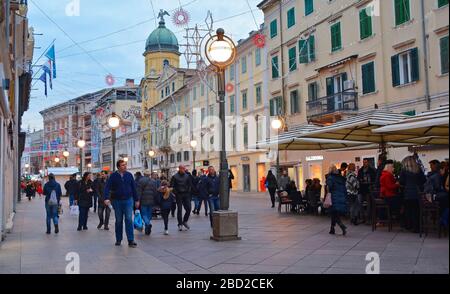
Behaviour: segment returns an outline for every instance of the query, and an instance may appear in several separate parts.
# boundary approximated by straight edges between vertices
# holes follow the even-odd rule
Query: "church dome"
[[[163,51],[164,52],[171,52],[179,54],[179,47],[177,38],[173,32],[166,28],[164,20],[159,22],[159,27],[152,32],[148,38],[146,42],[146,53],[159,52]]]

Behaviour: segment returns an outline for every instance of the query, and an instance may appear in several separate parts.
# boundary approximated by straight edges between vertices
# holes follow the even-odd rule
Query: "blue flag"
[[[42,68],[45,73],[49,75],[49,79],[50,89],[53,89],[52,84],[52,75],[50,67],[51,66],[51,62],[49,59],[49,62],[42,65]]]
[[[44,82],[45,88],[45,95],[47,98],[47,73],[44,71],[40,77],[39,79],[43,82]]]
[[[53,73],[53,78],[56,78],[56,60],[55,49],[55,45],[51,45],[53,46],[46,52],[45,56],[50,59],[52,65]]]

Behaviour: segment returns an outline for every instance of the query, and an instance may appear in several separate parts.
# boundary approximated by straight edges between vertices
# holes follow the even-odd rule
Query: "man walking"
[[[108,206],[112,203],[115,213],[116,222],[115,223],[116,246],[120,246],[123,238],[123,223],[125,220],[125,229],[128,240],[128,245],[133,248],[137,247],[137,243],[134,241],[133,222],[132,218],[133,210],[133,199],[136,207],[139,207],[139,201],[136,190],[136,184],[132,174],[127,171],[127,163],[123,160],[119,160],[116,165],[118,170],[111,175],[106,183],[105,192],[105,205]]]
[[[183,231],[183,226],[189,230],[190,228],[188,222],[190,216],[191,210],[191,195],[192,177],[186,173],[185,166],[181,165],[180,164],[178,172],[171,179],[170,187],[173,188],[173,192],[176,196],[177,208],[178,227],[179,231]],[[184,217],[182,217],[182,209],[184,206],[185,212]]]
[[[152,226],[151,222],[152,218],[153,211],[153,207],[155,204],[155,200],[158,195],[158,187],[157,183],[154,179],[150,178],[151,172],[145,170],[143,178],[142,176],[137,183],[137,192],[141,206],[140,209],[142,217],[144,222],[145,228],[145,235],[149,236],[151,234]]]
[[[99,224],[96,228],[101,229],[103,225],[104,226],[104,230],[109,230],[109,221],[111,210],[108,206],[105,205],[105,196],[104,192],[106,183],[107,173],[108,172],[104,171],[100,173],[99,174],[94,184],[94,190],[95,192],[98,196],[98,208]]]
[[[288,172],[287,170],[283,170],[279,180],[278,181],[278,186],[281,191],[287,191],[288,187],[288,186],[291,181],[290,177],[288,176]]]
[[[75,195],[77,194],[78,184],[77,180],[76,179],[76,174],[73,174],[70,178],[64,185],[66,192],[69,197],[69,206],[73,206],[74,204]]]
[[[54,224],[55,230],[55,234],[59,234],[58,217],[58,209],[62,193],[60,184],[56,182],[54,174],[49,174],[48,178],[49,180],[44,186],[43,190],[45,197],[46,219],[47,230],[46,233],[49,234],[51,233],[51,221],[52,219]]]

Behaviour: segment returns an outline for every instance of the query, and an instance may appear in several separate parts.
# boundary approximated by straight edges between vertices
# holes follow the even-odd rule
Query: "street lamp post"
[[[273,120],[271,124],[272,128],[277,131],[278,136],[279,134],[280,129],[283,127],[283,122],[280,118],[276,118],[278,119]],[[276,176],[278,182],[281,175],[280,174],[280,154],[279,149],[277,146],[277,150],[276,167]]]
[[[193,167],[192,171],[196,169],[196,148],[198,144],[199,143],[195,140],[192,140],[190,143],[191,146],[193,151]]]
[[[225,131],[226,131],[225,110],[225,69],[229,66],[234,63],[236,56],[236,47],[233,41],[226,35],[224,30],[220,28],[216,31],[216,35],[208,39],[205,48],[205,53],[206,57],[212,65],[216,67],[217,71],[217,77],[219,104],[219,116],[221,123],[221,140],[220,163],[220,187],[219,191],[220,199],[220,211],[213,212],[213,235],[211,239],[218,241],[239,240],[238,233],[238,213],[229,211],[229,186],[228,175],[229,171],[226,152]]]
[[[150,150],[148,153],[148,154],[150,158],[151,163],[150,164],[150,169],[152,175],[153,173],[153,159],[156,153],[154,152],[156,151]]]
[[[116,154],[115,156],[116,150],[115,151],[116,140],[116,131],[117,129],[120,125],[120,118],[114,111],[108,120],[108,125],[111,130],[112,148],[112,160],[113,170],[115,173],[116,169],[115,160]]]
[[[78,148],[79,146],[80,154],[80,171],[81,177],[83,174],[83,148],[85,147],[86,143],[86,141],[81,138],[80,138],[77,143]]]

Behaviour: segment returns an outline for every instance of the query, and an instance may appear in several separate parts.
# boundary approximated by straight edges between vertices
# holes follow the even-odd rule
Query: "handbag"
[[[332,207],[332,200],[331,193],[327,193],[326,198],[325,196],[324,207],[328,209],[328,208]]]
[[[79,207],[78,205],[74,205],[70,207],[70,215],[73,216],[78,216],[79,214]]]

